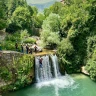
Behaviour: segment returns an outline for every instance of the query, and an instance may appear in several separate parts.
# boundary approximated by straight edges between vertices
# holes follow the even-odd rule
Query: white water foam
[[[60,88],[68,88],[72,86],[75,82],[69,75],[64,75],[66,76],[62,76],[58,78],[52,79],[48,81],[44,81],[36,84],[36,87],[40,88],[44,86],[52,86],[52,85],[57,87]]]
[[[65,72],[66,75],[65,76],[61,76],[59,70],[59,68],[58,59],[56,55],[50,55],[50,57],[52,61],[50,61],[49,56],[45,55],[47,56],[42,56],[42,61],[43,59],[42,64],[42,68],[39,67],[39,58],[41,57],[36,57],[35,59],[36,65],[35,63],[36,69],[35,68],[36,73],[35,71],[36,75],[36,79],[38,83],[36,85],[37,88],[40,88],[44,86],[54,86],[56,90],[60,88],[67,88],[71,87],[74,83],[75,81],[70,77],[72,76],[70,76],[66,73]],[[55,95],[58,96],[58,95],[59,94]]]

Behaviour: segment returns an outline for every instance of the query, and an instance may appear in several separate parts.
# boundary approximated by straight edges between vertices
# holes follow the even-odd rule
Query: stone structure
[[[23,87],[33,82],[34,76],[34,57],[32,55],[26,54],[21,53],[13,51],[0,51],[0,91],[4,90],[2,91],[11,90],[15,90]]]

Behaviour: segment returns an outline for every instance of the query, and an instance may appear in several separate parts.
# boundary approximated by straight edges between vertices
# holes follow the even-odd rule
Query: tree
[[[7,23],[6,20],[6,15],[4,9],[3,3],[4,2],[0,1],[0,30],[1,30],[6,27]]]
[[[27,7],[20,7],[16,8],[16,9],[13,13],[11,21],[12,27],[14,23],[15,26],[13,27],[17,26],[15,27],[18,29],[14,30],[14,32],[17,30],[22,30],[20,29],[24,30],[27,29],[31,35],[32,21],[32,17],[30,12]],[[13,23],[13,24],[12,25],[12,23]],[[10,30],[9,29],[9,31],[10,31]]]
[[[16,8],[20,6],[25,7],[27,6],[27,2],[24,0],[7,0],[8,13],[8,17],[11,17],[13,13],[16,9]]]
[[[44,9],[44,14],[46,17],[50,15],[48,14],[54,13],[55,14],[59,14],[63,6],[64,5],[60,2],[55,2],[53,5],[48,8]]]
[[[51,13],[44,21],[42,27],[43,30],[49,30],[53,32],[58,32],[60,28],[60,23],[59,19],[60,19],[59,15]]]
[[[45,31],[41,32],[41,38],[43,42],[43,45],[44,47],[49,46],[49,48],[53,49],[58,45],[60,41],[59,36],[57,33],[53,32],[52,32],[49,30],[43,30]]]
[[[34,16],[37,15],[38,11],[37,7],[33,6],[31,6],[33,10]]]
[[[34,26],[37,28],[41,28],[42,27],[43,21],[45,18],[44,14],[38,13],[40,14],[35,15],[33,19],[34,19]]]
[[[61,69],[63,72],[62,73],[64,73],[64,71],[67,71],[67,73],[72,73],[72,72],[76,72],[76,70],[75,69],[79,69],[77,68],[77,65],[74,64],[73,58],[76,59],[73,57],[73,53],[74,53],[74,48],[73,48],[73,45],[71,43],[69,39],[64,39],[60,43],[58,47],[57,53],[59,58],[60,67],[61,67]],[[74,68],[76,68],[74,69]],[[73,64],[74,64],[74,65]],[[75,65],[75,66],[74,66]]]
[[[86,63],[87,61],[86,67],[86,71],[87,69],[89,73],[92,80],[96,81],[96,34],[95,36],[89,37],[87,41],[87,60]]]
[[[42,28],[43,30],[41,33],[41,38],[42,40],[45,44],[46,47],[47,45],[51,48],[53,49],[53,45],[55,49],[56,45],[57,46],[60,40],[59,37],[59,32],[60,24],[59,19],[59,15],[55,14],[53,14],[53,13],[49,15],[43,22]]]

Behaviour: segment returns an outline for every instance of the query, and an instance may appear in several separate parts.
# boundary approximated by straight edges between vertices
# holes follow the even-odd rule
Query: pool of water
[[[96,83],[91,80],[90,79],[90,78],[82,74],[74,74],[70,76],[69,75],[65,76],[55,79],[44,82],[39,83],[37,84],[31,85],[27,87],[17,91],[8,93],[3,95],[4,96],[96,96]]]

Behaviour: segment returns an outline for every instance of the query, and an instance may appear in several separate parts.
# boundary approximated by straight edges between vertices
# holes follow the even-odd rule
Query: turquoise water
[[[90,78],[84,75],[80,74],[73,74],[73,75],[65,77],[61,77],[63,78],[57,80],[57,79],[52,81],[43,83],[43,82],[39,84],[35,84],[22,89],[17,91],[8,93],[2,96],[96,96],[96,83],[91,80],[90,79]]]

